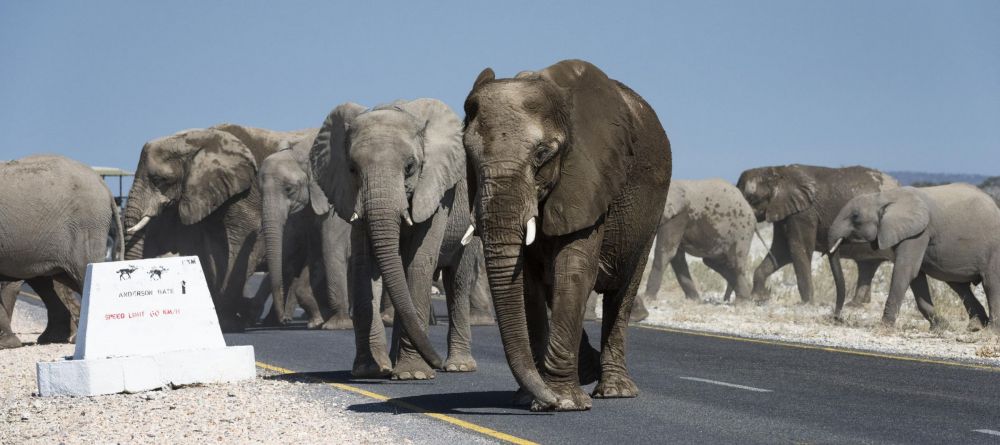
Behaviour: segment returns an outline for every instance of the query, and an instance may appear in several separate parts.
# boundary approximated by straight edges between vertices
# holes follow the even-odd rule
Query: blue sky
[[[1000,175],[1000,1],[698,1],[605,2],[519,1],[485,2],[236,2],[81,2],[33,1],[0,3],[0,160],[42,152],[59,153],[90,164],[134,168],[143,142],[187,128],[202,127],[225,121],[283,130],[318,126],[331,108],[347,100],[371,105],[399,98],[437,97],[458,111],[476,75],[489,65],[503,78],[569,58],[588,59],[644,96],[657,111],[673,143],[675,178],[723,177],[733,181],[747,167],[798,162],[833,166],[859,164],[888,169]]]

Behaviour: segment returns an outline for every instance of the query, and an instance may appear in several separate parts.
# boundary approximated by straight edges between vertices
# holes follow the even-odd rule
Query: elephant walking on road
[[[724,277],[727,283],[724,300],[728,301],[734,290],[738,301],[750,299],[749,268],[749,252],[756,224],[753,210],[736,187],[721,179],[703,180],[675,180],[671,184],[665,208],[657,230],[657,237],[653,251],[654,257],[645,293],[645,298],[654,299],[660,288],[666,263],[671,265],[687,298],[696,300],[700,297],[689,271],[685,255],[689,254],[703,259],[704,263]],[[638,319],[635,312],[642,306],[637,305],[633,312],[633,320],[645,318],[643,313]]]
[[[274,314],[280,324],[288,323],[296,299],[309,316],[308,327],[328,329],[350,329],[352,325],[349,312],[347,279],[351,225],[330,213],[326,197],[313,177],[309,164],[309,153],[317,132],[311,132],[294,144],[267,157],[261,164],[258,178],[262,196],[262,231],[265,241],[267,266],[270,279]],[[295,299],[285,299],[294,290]],[[333,238],[325,243],[323,237]]]
[[[891,284],[882,319],[884,325],[894,325],[906,288],[912,289],[918,309],[934,328],[944,328],[944,320],[936,316],[927,281],[927,276],[947,282],[961,297],[970,318],[969,329],[974,331],[986,325],[995,334],[1000,334],[1000,254],[1000,210],[989,195],[969,184],[951,184],[942,186],[922,188],[907,187],[855,197],[840,210],[829,231],[829,240],[843,240],[841,250],[850,246],[876,244],[881,249],[891,249],[895,255]],[[990,310],[989,317],[972,292],[971,286],[983,282]]]
[[[464,142],[470,165],[470,181],[475,180],[477,225],[484,244],[485,260],[502,340],[511,371],[521,388],[516,401],[530,403],[533,410],[588,410],[593,402],[580,385],[598,380],[592,396],[604,398],[635,397],[639,392],[625,365],[625,336],[632,306],[667,196],[671,174],[670,143],[654,111],[640,96],[590,63],[568,59],[537,72],[523,72],[511,79],[496,79],[493,69],[482,70],[465,101],[466,119]],[[588,342],[583,326],[585,304],[592,289],[603,294],[603,316],[599,354]]]
[[[476,367],[467,345],[463,347],[452,342],[467,342],[467,335],[449,334],[449,358],[443,362],[429,342],[426,331],[429,316],[431,283],[440,258],[463,257],[462,234],[471,221],[467,199],[465,158],[461,141],[461,121],[444,103],[430,98],[410,101],[400,101],[370,109],[351,103],[339,105],[327,117],[310,153],[312,172],[337,216],[353,224],[349,288],[353,304],[356,351],[352,375],[359,377],[380,377],[390,375],[395,379],[433,379],[435,369],[472,370]],[[379,311],[379,300],[372,295],[370,282],[376,267],[381,275],[383,287],[395,310],[393,337],[400,336],[394,363],[390,361]],[[468,293],[446,289],[449,298],[463,299],[454,308],[468,312]],[[444,273],[447,281],[459,282],[456,271]],[[452,329],[458,329],[456,321],[469,318],[452,314]]]
[[[899,188],[896,180],[886,174],[873,169],[858,166],[841,168],[830,168],[795,164],[784,166],[764,167],[747,170],[741,174],[737,186],[753,209],[758,222],[769,221],[774,226],[772,243],[768,254],[754,272],[752,295],[765,300],[771,295],[766,285],[768,277],[790,262],[794,268],[800,295],[803,302],[811,302],[813,297],[812,276],[812,252],[827,253],[833,246],[833,240],[828,239],[829,229],[839,210],[854,196]],[[881,263],[892,258],[892,251],[872,249],[869,245],[858,244],[841,248],[828,257],[836,288],[835,316],[839,317],[846,297],[846,289],[840,258],[854,259],[858,268],[858,279],[851,305],[862,305],[870,301],[872,279]]]
[[[125,212],[127,235],[126,259],[152,258],[167,255],[198,255],[224,331],[238,331],[254,321],[260,312],[244,303],[243,292],[247,279],[260,265],[263,255],[263,241],[261,235],[261,193],[257,181],[257,169],[263,160],[284,145],[308,136],[313,130],[280,132],[223,123],[209,128],[188,130],[147,142],[142,149]]]
[[[121,259],[123,242],[119,208],[102,178],[88,166],[60,156],[39,155],[0,164],[0,247],[0,282],[25,280],[40,296],[47,310],[48,320],[46,328],[38,339],[38,343],[74,342],[79,314],[79,304],[72,292],[82,293],[87,264],[104,261],[109,233],[115,235],[117,248],[114,258]],[[20,344],[9,338],[13,333],[3,332],[5,345],[16,346]],[[13,311],[13,298],[9,306],[4,301],[5,311]],[[8,283],[6,291],[17,294],[10,289],[20,287]]]

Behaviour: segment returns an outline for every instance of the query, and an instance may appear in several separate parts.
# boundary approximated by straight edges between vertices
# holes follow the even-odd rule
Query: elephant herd
[[[875,270],[884,260],[896,263],[883,321],[893,323],[906,288],[913,288],[921,314],[938,327],[925,277],[945,280],[960,294],[976,327],[998,328],[972,294],[970,285],[983,281],[992,310],[1000,303],[1000,209],[984,193],[958,185],[919,189],[900,187],[889,175],[862,167],[834,169],[796,165],[745,170],[735,187],[721,180],[672,181],[671,145],[656,113],[637,93],[588,62],[571,60],[499,80],[488,67],[475,79],[464,103],[464,120],[438,99],[419,99],[369,107],[347,102],[332,109],[318,129],[283,132],[226,124],[179,132],[144,144],[123,216],[100,178],[84,165],[55,156],[36,156],[0,164],[0,304],[0,348],[20,345],[9,329],[13,299],[24,279],[40,294],[49,312],[49,324],[38,342],[73,341],[78,307],[71,292],[80,292],[86,264],[103,260],[107,234],[118,236],[116,259],[128,260],[173,255],[199,255],[223,330],[239,330],[259,321],[268,289],[273,299],[266,322],[289,323],[297,305],[305,311],[308,328],[354,329],[356,344],[352,375],[366,378],[429,379],[438,371],[475,371],[469,324],[491,323],[490,298],[510,369],[520,388],[514,400],[535,410],[587,410],[593,398],[635,397],[639,392],[625,365],[625,337],[630,317],[646,312],[637,292],[651,248],[654,266],[644,293],[647,300],[658,292],[666,262],[672,266],[687,298],[699,299],[684,254],[696,256],[727,280],[726,300],[767,299],[766,277],[792,262],[803,301],[812,300],[812,252],[828,253],[837,289],[836,315],[847,297],[839,258],[854,259],[860,273],[853,303],[867,302]],[[449,320],[447,355],[443,360],[428,340],[432,287],[439,277],[446,296]],[[750,281],[749,248],[759,221],[775,225],[772,246]],[[601,337],[595,349],[582,327],[590,292],[604,295]],[[258,270],[268,272],[268,285],[252,300],[242,297],[248,277]],[[387,321],[394,327],[391,340],[384,334]],[[597,381],[590,395],[581,387]]]

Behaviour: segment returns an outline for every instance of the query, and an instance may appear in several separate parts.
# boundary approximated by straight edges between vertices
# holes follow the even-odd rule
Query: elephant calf
[[[74,342],[80,305],[72,293],[81,293],[88,263],[105,261],[108,235],[114,232],[118,250],[114,256],[120,260],[123,243],[119,209],[103,180],[88,166],[60,156],[40,155],[0,164],[0,177],[5,178],[0,185],[0,282],[26,280],[42,299],[48,314],[48,325],[38,339],[39,343]],[[3,311],[12,311],[15,284],[7,284]],[[10,346],[20,345],[9,338],[11,333],[3,332],[8,338],[3,342]],[[9,326],[0,326],[0,330],[9,330]],[[8,319],[1,324],[10,325]]]
[[[699,295],[688,269],[685,254],[701,257],[704,263],[724,277],[728,283],[724,299],[728,301],[734,289],[738,300],[750,298],[750,288],[748,278],[748,256],[756,223],[753,210],[736,187],[721,179],[704,180],[676,180],[672,182],[663,214],[658,227],[652,269],[648,278],[645,293],[646,299],[654,299],[660,288],[666,261],[670,263],[687,298],[697,300]],[[642,320],[646,316],[636,317],[636,312],[644,307],[637,305],[632,318]]]
[[[934,328],[941,327],[943,320],[936,316],[928,287],[927,276],[947,282],[961,297],[970,317],[970,330],[986,325],[993,333],[1000,333],[1000,325],[996,320],[1000,306],[1000,210],[988,195],[968,184],[953,184],[920,189],[909,187],[855,197],[840,210],[829,231],[829,240],[844,240],[845,247],[852,243],[876,244],[880,249],[892,249],[895,255],[890,291],[881,321],[888,326],[894,324],[907,287],[913,290],[918,309]],[[991,312],[988,319],[984,309],[972,293],[971,285],[983,282]]]

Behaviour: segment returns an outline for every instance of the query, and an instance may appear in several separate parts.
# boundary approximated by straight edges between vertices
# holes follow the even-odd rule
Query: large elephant
[[[309,328],[321,327],[325,329],[350,329],[352,325],[349,312],[347,281],[351,224],[334,216],[324,204],[327,200],[317,182],[312,179],[312,172],[309,166],[309,153],[317,132],[311,132],[291,146],[267,157],[261,164],[258,178],[262,196],[262,231],[265,239],[267,265],[273,300],[273,312],[279,323],[283,324],[290,320],[294,301],[298,300],[309,316]],[[316,210],[311,204],[313,195],[318,195]],[[294,291],[296,299],[285,300],[290,291]],[[323,242],[323,236],[332,237],[331,242]],[[321,296],[322,308],[317,303],[316,296]]]
[[[119,209],[103,180],[88,166],[60,156],[38,155],[0,164],[0,237],[0,282],[16,282],[5,285],[4,311],[8,311],[6,325],[13,308],[12,294],[16,296],[17,281],[25,280],[42,299],[48,314],[47,326],[38,339],[39,343],[74,342],[79,314],[79,304],[72,292],[81,293],[88,263],[105,261],[107,236],[115,234],[117,247],[114,258],[121,259],[123,242]],[[7,338],[3,343],[7,346],[20,346],[7,327],[0,326]]]
[[[259,235],[261,224],[261,195],[257,180],[257,165],[281,146],[309,135],[312,130],[281,132],[222,123],[210,128],[187,130],[146,143],[142,150],[125,210],[126,242],[126,259],[150,258],[167,255],[199,255],[223,330],[241,330],[259,314],[241,302],[243,290],[247,277],[257,269],[263,255],[262,241]]]
[[[696,300],[700,298],[694,282],[689,272],[685,254],[701,257],[704,263],[724,277],[728,283],[724,298],[727,302],[734,289],[737,300],[750,299],[749,268],[749,252],[756,224],[753,210],[736,187],[721,179],[703,180],[674,180],[671,185],[663,215],[658,227],[652,267],[647,282],[645,298],[654,299],[660,288],[666,263],[671,264],[686,298]]]
[[[0,349],[16,348],[23,345],[12,329],[12,319],[17,297],[21,290],[24,281],[6,281],[0,283]]]
[[[566,60],[537,72],[522,72],[512,79],[497,79],[490,67],[481,72],[465,102],[466,118],[464,142],[470,165],[470,178],[476,178],[477,227],[483,239],[486,265],[499,327],[510,370],[521,387],[515,402],[530,402],[533,410],[588,410],[593,403],[579,385],[598,380],[593,397],[635,397],[639,390],[627,371],[625,361],[625,337],[631,309],[667,195],[671,173],[670,143],[654,111],[639,95],[586,61]],[[592,289],[604,295],[600,354],[591,347],[582,326],[586,301]]]
[[[758,222],[773,222],[773,238],[769,253],[755,270],[752,293],[756,298],[766,299],[770,296],[766,284],[768,277],[785,265],[792,263],[796,275],[799,293],[803,302],[810,302],[813,296],[812,277],[812,252],[828,253],[833,244],[827,237],[831,224],[837,213],[851,198],[859,195],[897,188],[897,181],[886,174],[873,169],[857,166],[841,168],[830,168],[795,164],[784,166],[762,167],[742,172],[737,185],[753,209]],[[853,245],[840,249],[830,256],[830,266],[836,288],[835,316],[839,317],[846,297],[846,290],[840,258],[854,259],[858,268],[858,279],[851,305],[863,305],[870,301],[871,282],[880,264],[893,256],[888,250],[876,250],[867,245]]]
[[[891,284],[882,319],[884,325],[894,325],[907,287],[912,288],[918,309],[934,328],[944,327],[943,321],[935,313],[927,281],[928,276],[947,282],[961,297],[970,318],[970,331],[987,325],[993,333],[1000,333],[1000,325],[996,320],[1000,306],[1000,210],[989,195],[968,184],[952,184],[920,189],[909,187],[858,196],[852,199],[840,210],[829,230],[829,240],[844,240],[841,249],[856,245],[875,245],[880,249],[891,249],[895,255]],[[990,310],[990,318],[972,292],[971,286],[983,282]]]
[[[426,335],[432,278],[441,257],[463,257],[474,253],[460,242],[471,220],[467,199],[465,158],[461,141],[461,121],[444,103],[431,99],[409,100],[369,109],[349,102],[336,107],[324,122],[310,154],[313,174],[338,217],[353,223],[349,287],[353,305],[356,351],[352,374],[361,377],[379,377],[391,374],[394,379],[425,379],[434,377],[434,369],[471,370],[476,366],[468,350],[468,335],[456,332],[461,326],[457,321],[466,320],[467,331],[468,292],[461,303],[449,306],[466,314],[452,314],[448,361],[442,362]],[[379,300],[372,296],[370,281],[377,267],[381,275],[383,287],[395,309],[394,338],[394,367],[386,350],[385,333],[379,313]],[[445,272],[446,281],[458,282],[458,269]],[[447,289],[450,299],[461,294]],[[316,201],[314,194],[313,205],[322,207],[325,203]]]

